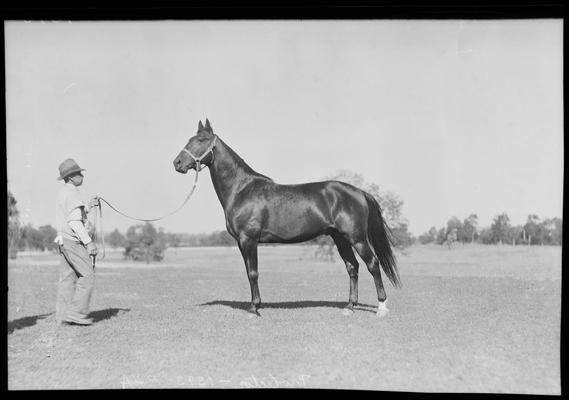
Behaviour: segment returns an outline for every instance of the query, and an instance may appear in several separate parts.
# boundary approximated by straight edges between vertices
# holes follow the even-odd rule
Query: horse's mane
[[[256,177],[262,178],[270,181],[273,182],[273,179],[270,178],[264,175],[257,172],[250,167],[233,149],[224,142],[223,143],[227,150],[238,165],[241,168],[247,173]]]

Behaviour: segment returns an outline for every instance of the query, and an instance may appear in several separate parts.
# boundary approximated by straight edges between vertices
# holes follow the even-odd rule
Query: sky
[[[563,25],[561,19],[529,19],[521,20],[317,20],[259,21],[5,21],[7,185],[16,198],[21,222],[37,226],[55,223],[55,199],[62,182],[57,180],[59,163],[71,157],[86,171],[81,190],[86,199],[98,194],[129,216],[156,219],[179,207],[193,185],[194,173],[178,174],[171,163],[197,129],[198,121],[208,118],[215,133],[255,170],[281,183],[300,183],[322,180],[342,170],[354,171],[383,189],[396,193],[404,201],[402,212],[415,236],[434,226],[440,228],[454,215],[462,220],[476,212],[481,226],[489,226],[496,215],[507,212],[513,224],[523,224],[530,213],[544,218],[563,217]],[[154,224],[171,233],[205,233],[225,229],[224,215],[206,169],[200,173],[196,191],[180,212]],[[137,223],[103,206],[103,230],[125,229]]]

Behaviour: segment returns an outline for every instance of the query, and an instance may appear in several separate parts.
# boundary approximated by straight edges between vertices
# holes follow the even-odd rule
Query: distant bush
[[[110,246],[114,248],[123,247],[125,246],[126,238],[118,230],[117,228],[110,233],[106,235],[105,236],[105,240]]]
[[[162,231],[158,232],[153,225],[147,222],[146,224],[142,225],[131,226],[127,231],[126,235],[124,255],[125,259],[130,259],[134,261],[144,261],[148,263],[151,261],[162,261],[167,247],[165,239],[165,235]]]

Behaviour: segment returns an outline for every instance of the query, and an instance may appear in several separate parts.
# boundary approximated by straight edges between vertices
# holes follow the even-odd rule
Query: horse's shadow
[[[274,302],[262,303],[260,309],[293,309],[316,308],[322,307],[342,309],[346,307],[347,302],[312,300],[306,300],[302,301],[294,301]],[[220,305],[239,310],[248,310],[251,306],[251,302],[226,300],[216,300],[200,304],[197,306],[213,306]],[[353,309],[371,312],[375,312],[376,306],[358,303]]]

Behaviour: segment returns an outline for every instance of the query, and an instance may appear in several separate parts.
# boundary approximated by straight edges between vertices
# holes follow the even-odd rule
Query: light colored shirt
[[[57,236],[55,240],[57,243],[61,243],[61,238],[82,242],[84,245],[92,241],[85,227],[87,220],[87,212],[88,208],[82,198],[78,188],[69,182],[64,184],[62,188],[58,192],[56,204],[56,224]]]

